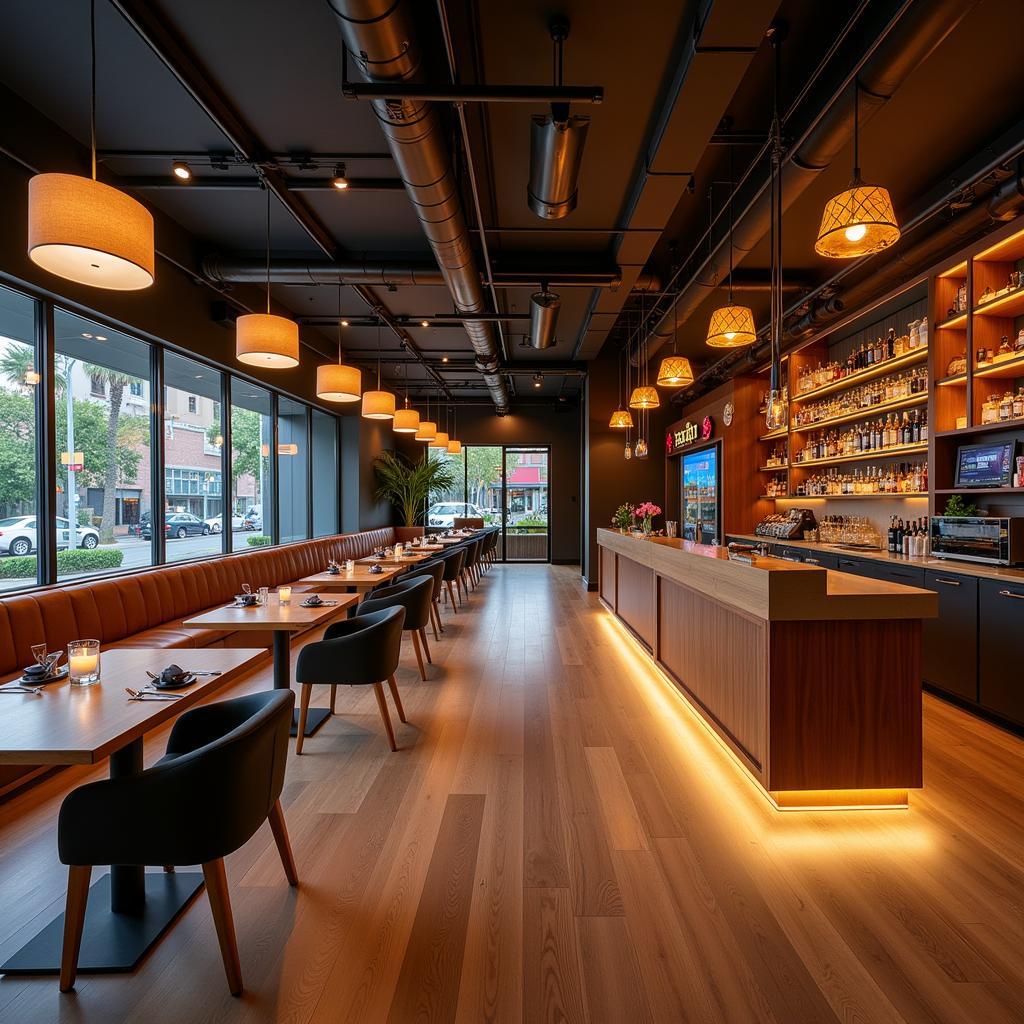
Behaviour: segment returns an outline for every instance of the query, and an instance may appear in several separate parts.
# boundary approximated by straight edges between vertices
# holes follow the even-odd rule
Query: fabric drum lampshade
[[[376,390],[364,392],[362,399],[362,408],[361,413],[364,418],[377,419],[394,419],[396,408],[395,395],[386,391]]]
[[[447,453],[450,455],[460,455],[462,452],[462,442],[456,439],[449,440],[447,447]]]
[[[137,290],[153,285],[155,268],[154,223],[149,210],[122,191],[90,178],[60,173],[36,174],[29,182],[28,205],[28,255],[35,264],[60,277],[82,284],[114,290]]]
[[[236,357],[242,363],[278,369],[290,368],[299,365],[299,325],[292,320],[268,313],[253,313],[240,316],[236,322]]]
[[[316,394],[321,400],[340,403],[347,403],[358,401],[361,396],[361,373],[357,367],[338,363],[329,363],[317,366],[316,377]]]
[[[417,410],[409,408],[402,408],[396,410],[393,423],[393,429],[395,432],[415,434],[418,430],[420,425],[420,416]]]
[[[448,444],[450,439],[448,434],[444,432],[438,431],[435,435],[434,439],[429,443],[429,448],[442,449],[447,449]]]
[[[420,424],[414,439],[418,441],[429,442],[433,441],[437,433],[436,422],[423,420]]]

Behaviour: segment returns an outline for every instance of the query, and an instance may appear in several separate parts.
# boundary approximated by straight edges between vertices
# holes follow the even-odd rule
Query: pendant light
[[[271,196],[269,187],[265,181],[260,183],[267,193],[266,238],[267,271],[266,276],[266,313],[255,313],[238,316],[236,323],[236,358],[244,364],[276,369],[292,368],[299,364],[299,325],[292,320],[271,314],[270,270],[270,252]]]
[[[381,333],[380,323],[378,318],[377,331],[377,345],[378,349],[377,370],[377,390],[363,392],[361,414],[364,418],[379,420],[389,420],[394,418],[396,410],[395,394],[381,389]]]
[[[900,239],[900,233],[889,191],[881,185],[863,183],[859,163],[859,79],[854,78],[854,133],[853,138],[854,160],[852,180],[848,189],[829,200],[825,207],[814,250],[820,255],[832,258],[856,258],[876,253],[892,245]]]
[[[60,173],[40,173],[30,178],[28,196],[28,257],[39,267],[62,278],[78,283],[113,290],[138,290],[153,285],[155,266],[154,225],[152,215],[144,206],[123,192],[97,180],[96,133],[96,49],[95,0],[90,1],[90,45],[91,67],[90,125],[91,177]]]
[[[420,422],[419,427],[414,437],[414,440],[428,443],[434,440],[437,430],[436,423],[427,419]],[[429,417],[430,413],[429,406],[429,393],[428,391],[427,404],[427,416]]]
[[[404,406],[400,409],[396,410],[392,425],[393,430],[397,433],[414,434],[418,431],[420,424],[420,416],[418,411],[410,407],[408,393],[408,376],[406,368],[405,375],[405,387]]]
[[[633,419],[631,413],[627,410],[622,409],[621,401],[622,397],[622,354],[620,350],[619,358],[618,373],[618,389],[617,408],[612,414],[609,421],[609,428],[616,429],[630,429],[633,425]]]
[[[629,421],[626,427],[626,436],[624,448],[624,458],[628,461],[632,459],[632,444],[631,437],[633,425],[632,413],[626,413],[629,417]],[[631,375],[630,370],[630,352],[628,340],[625,352],[626,384],[626,391],[628,392],[630,388],[630,379]],[[638,412],[638,416],[643,415]]]
[[[781,344],[783,309],[782,276],[782,154],[781,127],[778,110],[778,99],[781,57],[781,41],[776,33],[771,39],[775,57],[774,72],[771,168],[770,254],[771,272],[771,355],[770,388],[766,403],[765,421],[768,432],[784,429],[787,418],[786,396],[781,381]]]
[[[633,389],[628,404],[630,408],[641,410],[660,407],[660,399],[656,389],[645,383],[641,384],[640,379],[640,369],[638,365],[638,387]],[[641,299],[640,324],[641,333],[645,328],[645,318]],[[638,356],[642,366],[645,350],[642,342],[638,347]]]
[[[321,400],[338,403],[348,403],[360,400],[362,391],[361,372],[356,366],[342,364],[342,330],[341,303],[342,287],[339,282],[338,291],[338,362],[319,365],[316,371],[316,394]]]
[[[445,431],[436,430],[433,441],[428,442],[428,447],[432,449],[445,450],[446,452],[450,439],[449,434]]]
[[[679,356],[677,350],[677,337],[678,325],[675,313],[675,302],[670,309],[673,320],[673,346],[671,355],[662,359],[660,365],[657,380],[659,386],[675,388],[687,386],[693,383],[694,379],[692,368],[688,358]]]
[[[453,437],[448,441],[447,451],[449,455],[462,455],[462,442]],[[457,431],[457,407],[452,410],[452,417],[455,428]]]
[[[708,346],[714,348],[737,348],[752,344],[756,341],[756,329],[752,310],[746,306],[735,304],[733,300],[733,200],[735,189],[732,146],[729,152],[730,174],[730,193],[728,203],[729,230],[728,239],[729,251],[728,304],[718,308],[713,312],[709,324],[706,340]]]

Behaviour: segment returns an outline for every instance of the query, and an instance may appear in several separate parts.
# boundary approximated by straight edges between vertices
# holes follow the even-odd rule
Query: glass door
[[[550,561],[549,508],[549,472],[550,450],[545,448],[505,447],[503,451],[503,467],[504,487],[502,511],[503,539],[503,556],[506,561]]]

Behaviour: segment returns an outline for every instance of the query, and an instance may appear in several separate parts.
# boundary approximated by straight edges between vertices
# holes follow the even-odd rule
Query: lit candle
[[[285,605],[290,604],[292,592],[292,586],[280,586],[278,590],[279,600],[280,604]]]
[[[79,677],[91,674],[96,670],[98,663],[98,656],[89,654],[74,655],[70,659],[70,671],[73,676]]]
[[[72,685],[88,685],[98,682],[100,677],[100,646],[98,640],[81,640],[70,643],[67,648],[69,669],[69,680]]]

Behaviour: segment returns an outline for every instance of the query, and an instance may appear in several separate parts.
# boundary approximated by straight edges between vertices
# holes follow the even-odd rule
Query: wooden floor
[[[339,712],[289,765],[284,800],[301,880],[298,890],[287,887],[267,827],[227,863],[247,992],[237,1001],[227,994],[207,899],[202,894],[146,963],[132,976],[80,976],[76,994],[61,997],[53,978],[0,980],[0,1022],[275,1022],[563,1021],[850,1022],[918,1021],[987,1024],[1024,1019],[1024,743],[929,697],[925,703],[925,790],[913,794],[909,812],[775,813],[569,567],[498,566],[484,579],[465,614],[450,616],[426,683],[417,680],[410,646],[399,678],[410,725],[397,725],[401,752],[387,750],[372,692],[339,693]],[[0,808],[0,957],[5,957],[62,908],[65,875],[56,860],[54,822],[63,792],[97,772],[73,770]],[[269,666],[238,688],[269,686]],[[153,736],[146,753],[159,756],[165,736]]]

